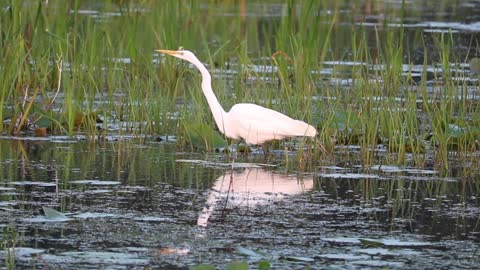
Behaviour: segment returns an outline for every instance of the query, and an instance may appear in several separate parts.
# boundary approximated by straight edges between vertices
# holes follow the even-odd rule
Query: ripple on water
[[[5,257],[10,255],[10,256],[14,255],[16,258],[27,257],[32,257],[30,256],[41,254],[45,252],[45,250],[41,249],[26,247],[16,247],[14,248],[9,248],[5,250],[0,251],[0,257],[5,258]]]
[[[56,183],[52,183],[35,181],[11,181],[13,182],[8,182],[8,184],[18,186],[31,186],[48,187],[56,187],[57,185]]]
[[[51,263],[62,264],[62,263],[73,264],[85,263],[92,264],[101,264],[124,265],[128,265],[132,266],[137,265],[145,265],[149,263],[149,259],[142,256],[136,253],[124,252],[110,252],[88,251],[72,251],[70,252],[63,252],[55,255],[47,254],[42,254],[42,259]]]
[[[75,181],[70,181],[71,184],[77,184],[81,185],[81,184],[85,185],[100,186],[110,186],[119,185],[122,183],[118,181],[96,180],[73,180]]]
[[[338,179],[336,178],[343,179],[383,179],[378,175],[372,174],[352,173],[321,173],[317,175],[324,178],[333,178]]]

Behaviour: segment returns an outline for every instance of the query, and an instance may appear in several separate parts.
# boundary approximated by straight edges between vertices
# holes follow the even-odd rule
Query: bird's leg
[[[240,145],[240,143],[244,140],[242,139],[238,141],[236,149],[237,149],[237,153],[240,152],[242,153],[245,158],[247,158],[249,155],[250,149],[248,145],[248,143],[247,145],[245,141],[245,145]]]
[[[228,202],[230,197],[230,193],[233,189],[233,180],[234,180],[233,176],[234,160],[232,162],[232,169],[230,173],[230,177],[229,186],[228,186],[226,199],[224,205],[222,209],[221,216],[222,219],[224,219],[226,215],[226,211]]]
[[[267,142],[266,142],[262,144],[261,145],[265,158],[268,158],[270,155],[269,146]]]
[[[233,170],[235,166],[234,163],[235,165],[235,157],[232,157],[231,168],[233,174]]]

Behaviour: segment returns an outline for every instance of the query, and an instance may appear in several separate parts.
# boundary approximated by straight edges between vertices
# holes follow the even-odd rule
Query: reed
[[[15,247],[17,246],[18,242],[18,235],[17,230],[12,227],[8,226],[3,228],[3,230],[1,234],[0,245],[1,250],[4,252],[4,259],[3,257],[5,267],[9,270],[14,269],[15,269]]]
[[[426,148],[432,149],[440,166],[448,165],[448,153],[453,146],[463,153],[466,160],[477,148],[479,115],[478,106],[468,98],[469,84],[454,79],[462,75],[457,64],[469,60],[461,53],[456,53],[454,33],[428,33],[402,27],[408,6],[393,8],[385,3],[370,3],[374,10],[389,10],[375,26],[361,23],[363,18],[340,11],[349,1],[275,1],[280,8],[271,18],[247,15],[272,12],[268,3],[254,2],[244,6],[234,1],[224,1],[213,4],[207,1],[182,2],[170,0],[159,3],[152,1],[110,1],[95,5],[80,1],[28,1],[23,4],[12,1],[1,4],[0,99],[0,133],[27,134],[35,127],[47,128],[49,133],[84,134],[93,139],[108,133],[144,135],[157,134],[179,135],[178,145],[187,145],[188,123],[213,123],[200,89],[199,75],[186,64],[155,54],[154,48],[174,49],[182,46],[194,51],[214,75],[214,90],[227,111],[236,102],[254,102],[315,124],[320,131],[318,139],[331,154],[335,145],[341,142],[360,144],[365,166],[374,162],[375,148],[384,143],[391,154],[392,162],[404,164],[412,153],[417,164],[424,164]],[[358,122],[347,121],[339,123],[338,115],[356,115]],[[451,130],[452,125],[460,127],[466,135],[456,137]],[[423,65],[422,77],[416,81],[412,77],[419,65]],[[422,59],[419,63],[417,48],[423,48]],[[427,133],[430,137],[430,147],[425,148]],[[449,1],[442,1],[442,6],[448,9]],[[351,81],[346,86],[334,81]],[[96,123],[101,117],[103,124]]]

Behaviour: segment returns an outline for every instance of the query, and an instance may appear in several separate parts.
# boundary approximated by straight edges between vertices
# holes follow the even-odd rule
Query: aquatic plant
[[[1,234],[0,245],[1,250],[3,250],[4,254],[4,261],[6,268],[7,269],[12,270],[10,269],[15,269],[15,249],[17,242],[17,231],[13,228],[9,226],[3,228],[3,230]]]
[[[154,53],[155,48],[177,49],[180,45],[195,52],[213,75],[217,98],[227,109],[237,103],[252,102],[315,124],[319,132],[317,138],[322,144],[314,146],[315,163],[325,155],[331,155],[339,144],[356,144],[361,147],[363,165],[374,163],[376,149],[384,147],[389,151],[392,163],[404,164],[410,154],[419,166],[433,153],[437,165],[447,169],[449,152],[454,149],[468,160],[478,148],[478,126],[480,115],[476,100],[471,99],[479,82],[474,80],[479,40],[473,36],[467,51],[454,31],[426,31],[420,27],[405,27],[407,10],[410,15],[420,12],[403,2],[398,6],[391,3],[367,1],[370,8],[348,1],[281,1],[273,12],[266,3],[250,3],[245,6],[234,1],[211,2],[195,1],[187,4],[171,0],[160,3],[153,1],[112,1],[95,4],[79,1],[27,1],[22,4],[12,1],[2,2],[0,21],[1,44],[0,65],[0,132],[18,135],[84,134],[93,141],[112,133],[140,135],[161,134],[179,134],[177,144],[181,147],[191,143],[187,130],[191,123],[214,123],[199,89],[199,76],[186,65]],[[449,127],[455,126],[466,131],[467,136],[455,136]],[[354,5],[359,14],[344,13],[345,5]],[[339,115],[355,116],[354,123],[348,119]],[[376,17],[370,13],[381,12],[386,16]],[[442,7],[448,9],[449,1],[442,1]],[[249,16],[262,12],[272,16]],[[465,72],[464,66],[469,66],[470,73]]]

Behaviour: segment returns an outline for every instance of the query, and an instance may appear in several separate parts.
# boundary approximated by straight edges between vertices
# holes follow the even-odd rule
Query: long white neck
[[[225,127],[225,121],[228,116],[223,108],[219,102],[212,89],[211,80],[211,76],[205,66],[197,59],[191,62],[197,67],[200,72],[202,76],[202,80],[201,87],[204,94],[206,98],[218,128],[224,133]]]

